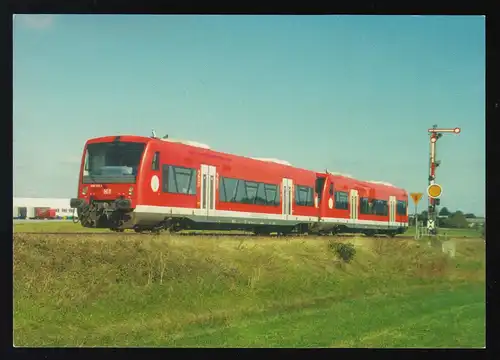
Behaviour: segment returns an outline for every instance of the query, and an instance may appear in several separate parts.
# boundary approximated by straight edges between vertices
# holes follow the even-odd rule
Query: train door
[[[200,208],[204,216],[205,214],[207,217],[215,215],[215,207],[216,185],[216,168],[213,166],[201,164],[201,183],[200,204]]]
[[[351,221],[353,224],[357,222],[358,216],[358,211],[359,205],[358,207],[359,199],[358,190],[351,190],[350,193],[350,217]]]
[[[330,200],[333,194],[333,185],[331,182],[329,186],[331,190],[329,195],[324,198],[329,200],[325,201],[322,201],[324,188],[327,178],[323,177],[317,177],[315,184],[315,206],[318,208],[317,215],[319,218],[328,217],[326,212],[327,208],[330,204],[333,204],[333,200]]]
[[[292,215],[293,187],[293,180],[284,178],[282,182],[282,214],[284,215],[284,219],[288,220],[290,215]]]
[[[396,197],[394,196],[390,196],[389,199],[389,225],[394,225],[396,221]]]

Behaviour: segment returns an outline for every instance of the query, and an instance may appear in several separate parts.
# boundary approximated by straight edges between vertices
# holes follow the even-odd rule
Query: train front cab
[[[143,155],[146,147],[147,138],[128,136],[110,136],[88,140],[85,146],[81,165],[77,198],[70,199],[70,206],[77,210],[78,217],[83,227],[108,228],[118,230],[133,227],[133,219],[132,212],[135,206]]]
[[[393,235],[405,232],[407,224],[407,196],[402,195],[404,191],[400,190],[393,190],[389,187],[361,182],[347,177],[329,174],[325,175],[318,173],[316,183],[316,191],[318,202],[319,221],[312,226],[315,232],[324,234],[349,233],[363,233],[367,235],[382,234]]]

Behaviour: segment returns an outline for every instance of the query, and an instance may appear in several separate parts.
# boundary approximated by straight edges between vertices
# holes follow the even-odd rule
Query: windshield
[[[94,143],[87,146],[83,178],[83,183],[136,183],[137,170],[145,147],[145,143],[129,142],[109,142],[105,143]]]

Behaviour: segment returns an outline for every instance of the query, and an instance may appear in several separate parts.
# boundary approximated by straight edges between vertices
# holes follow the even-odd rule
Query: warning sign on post
[[[421,193],[410,193],[410,195],[412,198],[416,206],[417,203],[418,205],[418,203],[422,197],[423,194]]]
[[[440,185],[436,184],[431,184],[427,189],[427,193],[429,197],[434,198],[438,198],[440,197],[442,193],[442,189]]]

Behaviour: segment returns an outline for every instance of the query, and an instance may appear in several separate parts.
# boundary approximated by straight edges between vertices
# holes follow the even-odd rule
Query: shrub
[[[351,262],[354,258],[356,253],[356,249],[352,243],[344,243],[332,241],[330,241],[328,246],[331,251],[333,251],[336,256],[340,259],[346,263],[347,263]]]

